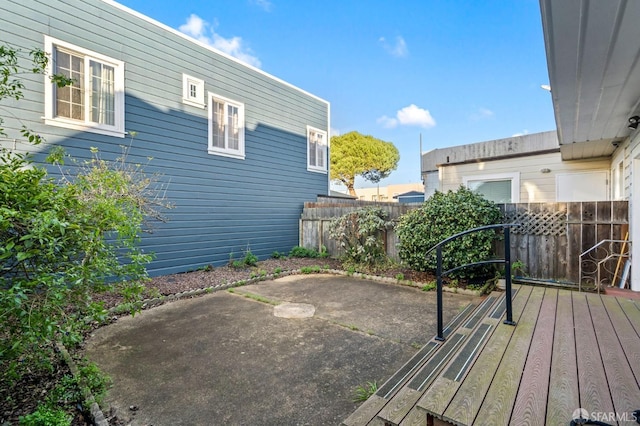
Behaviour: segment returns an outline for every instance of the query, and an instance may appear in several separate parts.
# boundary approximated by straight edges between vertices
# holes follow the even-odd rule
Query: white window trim
[[[520,172],[514,172],[512,173],[490,174],[486,175],[468,176],[463,176],[463,185],[469,189],[469,181],[498,181],[511,180],[511,203],[520,203]]]
[[[624,200],[624,191],[625,193],[624,182],[625,177],[624,174],[624,160],[621,160],[616,163],[614,168],[611,171],[611,179],[610,177],[612,195],[611,193],[611,199],[616,201],[620,200]]]
[[[46,125],[56,126],[74,130],[84,131],[123,138],[125,137],[125,113],[124,90],[124,62],[106,56],[71,44],[45,35],[44,44],[44,50],[50,58],[45,75],[45,113],[44,120]],[[49,77],[54,74],[53,53],[56,46],[66,49],[91,58],[97,61],[114,67],[114,71],[115,97],[114,101],[115,109],[115,123],[113,126],[94,123],[87,120],[83,121],[54,116],[54,86]]]
[[[328,155],[328,150],[329,142],[327,132],[323,130],[309,126],[307,126],[307,141],[306,145],[307,157],[307,170],[314,172],[322,173],[326,174],[328,171],[328,164],[329,160]],[[320,167],[310,164],[309,149],[309,139],[311,131],[318,133],[323,134],[325,142],[324,147],[324,166]]]
[[[204,80],[196,78],[186,74],[183,74],[183,103],[189,105],[203,109],[204,109],[206,105],[205,100],[205,93],[204,89],[205,85]],[[197,88],[197,96],[195,97],[191,96],[190,89],[190,84],[194,84]]]
[[[244,104],[216,94],[208,91],[208,154],[217,155],[239,159],[245,159],[245,121]],[[237,150],[225,149],[213,146],[213,125],[212,127],[214,109],[213,104],[214,100],[225,103],[225,105],[229,104],[238,108],[239,121],[241,122],[239,138],[239,149]]]

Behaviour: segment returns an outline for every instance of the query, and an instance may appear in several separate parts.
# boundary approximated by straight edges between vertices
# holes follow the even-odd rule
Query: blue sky
[[[379,184],[420,182],[420,134],[423,151],[439,148],[555,129],[551,97],[540,85],[549,84],[538,0],[226,0],[193,0],[182,2],[171,0],[118,0],[122,4],[211,45],[330,102],[332,135],[355,130],[392,143],[399,149],[401,158],[397,170]],[[355,188],[375,186],[359,179]]]

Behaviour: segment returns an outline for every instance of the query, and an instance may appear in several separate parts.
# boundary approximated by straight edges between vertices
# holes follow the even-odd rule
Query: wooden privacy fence
[[[499,205],[507,223],[520,223],[520,227],[513,228],[511,235],[511,261],[521,260],[526,266],[525,277],[537,280],[556,281],[576,285],[580,279],[581,262],[580,255],[603,240],[624,241],[628,231],[628,201],[604,201],[600,202],[520,203]],[[341,251],[334,240],[329,237],[329,224],[334,218],[364,207],[378,207],[387,212],[390,220],[397,220],[408,211],[417,208],[422,204],[405,204],[363,201],[328,197],[319,197],[317,202],[306,202],[300,220],[300,246],[321,249],[324,245],[331,256],[341,255]],[[609,254],[623,252],[623,243],[615,242],[594,250],[593,257],[603,259]],[[385,237],[387,255],[393,259],[398,260],[397,246],[399,242],[394,231],[388,230]],[[604,283],[613,283],[617,261],[615,257],[602,265],[601,277]],[[585,273],[593,270],[593,262],[583,262],[583,285]],[[502,256],[501,251],[498,247],[496,255]]]
[[[305,202],[299,228],[300,236],[299,246],[320,250],[324,245],[331,256],[339,256],[343,251],[338,245],[335,240],[329,237],[329,224],[333,219],[362,208],[369,207],[377,207],[388,213],[388,220],[397,220],[405,213],[420,206],[420,203],[409,203],[405,204],[385,202],[375,202],[326,197],[318,197],[318,202]],[[399,261],[397,247],[399,241],[394,230],[390,229],[385,234],[385,247],[388,257]]]

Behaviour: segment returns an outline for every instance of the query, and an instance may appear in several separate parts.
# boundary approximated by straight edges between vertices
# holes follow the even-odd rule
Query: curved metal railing
[[[468,267],[489,264],[505,263],[505,279],[506,283],[505,290],[506,318],[504,323],[510,325],[516,325],[512,316],[512,294],[511,271],[510,238],[510,228],[520,225],[516,223],[510,223],[508,224],[502,224],[488,225],[470,229],[454,235],[440,242],[428,250],[425,254],[425,257],[434,250],[436,250],[437,299],[437,333],[436,340],[441,341],[445,340],[443,333],[443,308],[442,277],[450,273]],[[455,267],[446,271],[442,271],[442,247],[451,241],[468,234],[494,229],[499,229],[503,228],[504,238],[504,259],[495,259],[471,263]]]

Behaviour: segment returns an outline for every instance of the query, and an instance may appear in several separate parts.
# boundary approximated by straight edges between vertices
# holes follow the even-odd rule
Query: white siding
[[[611,162],[609,158],[571,161],[562,161],[559,152],[539,155],[463,164],[440,166],[440,190],[445,192],[449,190],[456,190],[463,182],[463,178],[519,172],[520,176],[520,202],[556,202],[556,175],[560,174],[587,171],[603,171],[610,172]],[[549,169],[549,173],[542,173],[542,169]]]

